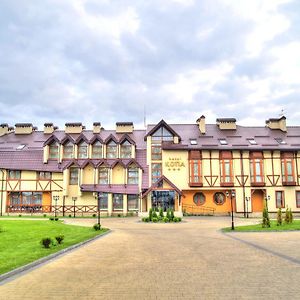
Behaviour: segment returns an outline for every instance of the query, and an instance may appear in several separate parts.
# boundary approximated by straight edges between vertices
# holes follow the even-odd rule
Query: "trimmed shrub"
[[[172,208],[170,211],[170,215],[172,220],[174,219],[174,210]]]
[[[161,207],[159,211],[159,215],[162,219],[164,217],[163,210]]]
[[[163,222],[167,223],[168,221],[169,223],[169,219],[165,216],[163,219]]]
[[[149,222],[149,217],[142,218],[144,219],[144,222]]]
[[[153,217],[152,220],[153,223],[157,223],[158,222],[158,218],[157,217]]]
[[[172,220],[170,212],[170,209],[167,209],[167,212],[166,217],[167,217],[169,221],[173,221]]]
[[[96,214],[93,214],[92,217],[95,218],[96,216]]]
[[[96,231],[101,230],[101,225],[97,223],[93,225],[94,230]]]
[[[174,217],[173,220],[173,222],[178,222],[178,218],[176,217]]]
[[[43,217],[46,218],[48,216],[45,214],[43,214]]]
[[[182,219],[181,217],[177,217],[179,223],[180,221],[181,223]]]
[[[70,214],[67,216],[70,218],[73,216]]]
[[[294,222],[293,221],[293,214],[291,208],[289,210],[289,215],[290,223]]]
[[[149,220],[152,221],[152,216],[153,210],[151,207],[149,210]]]
[[[22,215],[20,214],[17,216],[22,217]]]
[[[287,207],[285,213],[285,223],[288,224],[290,223],[290,214],[288,206]]]
[[[121,214],[116,215],[120,218],[121,216]]]
[[[270,227],[270,221],[267,207],[265,206],[263,211],[263,215],[262,226],[264,228]]]
[[[280,207],[277,212],[277,226],[281,226],[282,224],[282,212]]]
[[[50,246],[52,243],[52,239],[48,237],[47,238],[43,238],[41,241],[41,245],[42,244],[44,248],[50,248]]]
[[[55,217],[55,221],[58,221],[60,219],[57,217]]]
[[[55,237],[56,240],[58,244],[61,244],[62,243],[64,239],[64,235],[59,235]]]
[[[50,221],[54,221],[54,217],[50,217],[49,219]]]
[[[153,222],[153,218],[159,219],[158,218],[157,213],[158,212],[154,211],[152,213],[152,220]]]

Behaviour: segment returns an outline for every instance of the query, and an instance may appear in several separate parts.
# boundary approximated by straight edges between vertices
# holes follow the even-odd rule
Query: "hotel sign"
[[[181,158],[169,158],[169,160],[165,162],[165,167],[167,167],[169,171],[173,170],[174,171],[180,171],[182,167],[185,167],[185,165]]]

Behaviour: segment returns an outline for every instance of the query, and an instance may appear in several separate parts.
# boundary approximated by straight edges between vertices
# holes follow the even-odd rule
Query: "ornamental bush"
[[[277,212],[277,226],[281,226],[282,224],[282,212],[280,207]]]
[[[161,207],[159,211],[159,215],[162,219],[164,217],[163,210]]]
[[[41,241],[41,243],[44,247],[45,248],[50,248],[50,246],[52,243],[52,239],[48,237],[47,238],[43,238]]]
[[[172,209],[170,209],[170,215],[172,221],[174,218],[174,210]]]
[[[285,222],[286,224],[290,224],[290,212],[288,206],[287,207],[285,213]]]
[[[152,220],[153,223],[157,223],[158,222],[158,218],[157,217],[153,217]]]
[[[153,210],[151,207],[149,210],[149,221],[152,221],[152,216]]]
[[[94,230],[96,231],[101,230],[101,225],[97,223],[93,225]]]
[[[152,213],[152,220],[153,222],[153,218],[159,219],[158,218],[157,213],[158,212],[154,211]]]
[[[265,206],[263,211],[263,215],[262,226],[263,228],[270,227],[270,221],[267,207]]]
[[[169,221],[173,221],[172,220],[170,212],[170,209],[167,209],[167,212],[166,217],[167,217]]]
[[[293,214],[291,209],[290,207],[289,213],[290,217],[289,215],[290,221],[291,224],[293,221]]]
[[[64,239],[64,235],[59,235],[55,237],[55,238],[59,245],[60,244],[62,243]]]
[[[60,219],[57,217],[55,217],[55,221],[58,221]]]
[[[169,222],[169,219],[165,216],[163,219],[164,224],[165,223]]]
[[[49,219],[50,221],[54,221],[54,217],[50,217]]]

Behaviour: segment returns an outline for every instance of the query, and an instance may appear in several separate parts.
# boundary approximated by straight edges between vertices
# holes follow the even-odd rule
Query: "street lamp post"
[[[268,201],[270,201],[270,197],[271,199],[270,195],[269,195],[265,197],[266,204],[267,212],[268,210]]]
[[[97,199],[98,213],[98,225],[100,229],[100,203],[101,205],[100,201],[101,197],[100,199],[100,193],[97,193]]]
[[[250,201],[250,197],[245,197],[246,203],[246,217],[249,218],[248,202]]]
[[[235,230],[234,223],[233,207],[233,204],[232,199],[235,198],[235,191],[233,190],[230,191],[231,207],[231,230]],[[226,194],[227,198],[229,196],[229,192],[227,190]]]
[[[57,195],[55,196],[53,196],[54,202],[55,200],[55,206],[54,210],[55,218],[57,217],[57,213],[56,215],[57,211],[57,201],[59,200],[59,196]]]
[[[72,197],[72,202],[73,200],[74,204],[73,216],[75,219],[75,212],[76,206],[75,208],[75,203],[77,199],[77,197]]]

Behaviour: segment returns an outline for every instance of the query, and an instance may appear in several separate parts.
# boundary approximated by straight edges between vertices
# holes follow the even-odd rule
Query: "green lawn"
[[[10,271],[16,268],[34,261],[40,258],[56,252],[70,246],[91,238],[107,231],[109,229],[101,229],[100,231],[96,231],[91,227],[86,227],[67,225],[64,224],[59,221],[51,221],[47,220],[43,221],[31,220],[0,220],[0,274]],[[57,235],[64,235],[65,239],[61,245],[52,246],[48,249],[44,248],[40,243],[42,238],[50,237],[54,240]]]
[[[241,232],[254,231],[287,231],[300,230],[300,220],[294,220],[292,224],[286,224],[283,222],[281,226],[277,226],[277,221],[273,220],[271,220],[270,223],[271,223],[271,227],[269,228],[262,228],[262,226],[261,224],[251,225],[241,226],[237,226],[235,227],[235,231]],[[228,232],[232,231],[230,226],[227,228],[223,228],[223,231]]]

